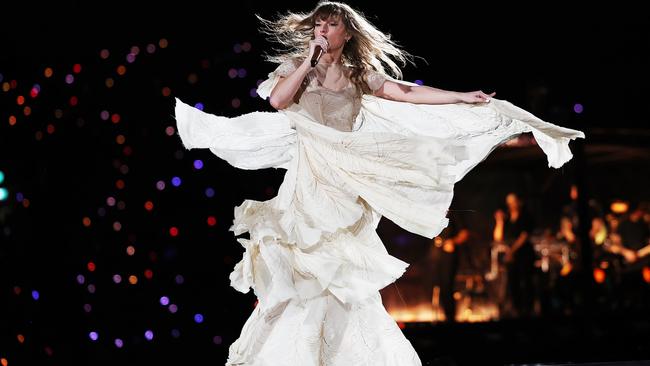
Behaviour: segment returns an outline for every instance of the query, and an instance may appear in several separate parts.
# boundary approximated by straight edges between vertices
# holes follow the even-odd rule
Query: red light
[[[173,237],[174,237],[178,236],[179,230],[175,227],[171,227],[169,230],[170,235]]]
[[[148,211],[152,211],[152,210],[154,206],[152,202],[150,201],[146,201],[144,205],[145,209]]]
[[[88,262],[87,267],[90,272],[94,272],[96,268],[96,265],[92,262]]]
[[[215,217],[213,216],[209,216],[207,220],[208,225],[211,226],[215,226],[217,221]]]
[[[73,72],[77,74],[80,73],[82,68],[80,64],[74,64],[73,68]]]

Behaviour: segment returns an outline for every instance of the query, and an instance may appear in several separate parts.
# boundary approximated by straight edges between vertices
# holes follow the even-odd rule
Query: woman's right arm
[[[280,79],[271,92],[269,99],[270,104],[277,110],[284,109],[291,105],[296,94],[300,88],[304,79],[311,70],[310,61],[317,45],[322,47],[325,52],[327,52],[328,44],[326,38],[319,36],[310,41],[308,56],[297,69],[285,77],[280,77]]]
[[[271,106],[277,110],[285,109],[286,108],[293,103],[294,96],[300,88],[305,77],[311,69],[309,62],[308,61],[302,63],[296,70],[286,77],[280,77],[280,79],[271,92],[269,100]]]

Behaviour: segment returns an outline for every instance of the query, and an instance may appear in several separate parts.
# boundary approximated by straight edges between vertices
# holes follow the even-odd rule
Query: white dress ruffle
[[[246,200],[236,208],[232,230],[236,236],[248,232],[250,237],[237,239],[244,249],[243,257],[230,275],[231,286],[244,294],[252,288],[258,298],[258,304],[243,328],[239,339],[230,346],[228,365],[422,365],[416,353],[382,305],[378,291],[400,277],[409,264],[388,254],[375,230],[382,215],[409,231],[432,238],[448,225],[447,210],[453,200],[453,185],[501,144],[522,133],[532,132],[548,159],[549,167],[559,168],[573,157],[568,146],[570,140],[584,137],[584,133],[548,123],[503,100],[493,99],[487,104],[418,105],[390,101],[365,95],[353,132],[342,132],[320,124],[298,104],[276,113],[255,112],[232,118],[210,115],[176,100],[176,117],[179,135],[186,148],[207,148],[234,166],[245,169],[283,168],[288,170],[275,198],[264,202]],[[272,73],[270,79],[258,86],[258,94],[266,98],[277,81]]]

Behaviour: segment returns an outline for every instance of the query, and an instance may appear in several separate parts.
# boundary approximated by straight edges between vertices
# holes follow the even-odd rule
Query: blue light
[[[204,105],[201,103],[196,103],[195,106],[195,108],[200,110],[203,111],[204,109]]]
[[[181,179],[178,177],[173,177],[171,181],[173,186],[177,187],[181,185]]]
[[[580,114],[583,112],[584,108],[582,104],[578,103],[576,103],[573,108],[575,113]]]
[[[195,322],[200,324],[201,323],[202,323],[204,319],[202,314],[195,314],[194,316],[194,320]]]
[[[39,300],[40,296],[39,292],[37,290],[33,290],[32,293],[32,298],[35,300]]]
[[[215,194],[215,192],[213,188],[209,187],[205,189],[205,194],[208,198],[212,198]]]
[[[414,83],[421,86],[422,85],[424,84],[422,80],[415,80]]]
[[[193,164],[195,169],[199,170],[203,168],[203,162],[201,160],[197,159],[198,160],[195,160]]]

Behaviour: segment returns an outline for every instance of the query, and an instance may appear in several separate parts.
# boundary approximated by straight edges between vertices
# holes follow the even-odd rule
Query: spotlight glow
[[[89,338],[93,341],[97,341],[99,336],[97,332],[93,331],[92,330],[89,334]]]

